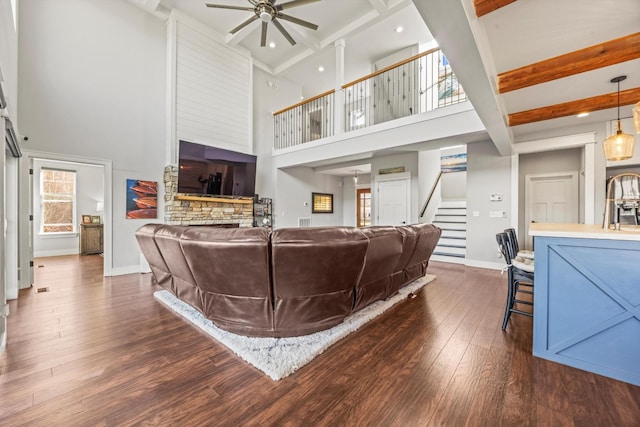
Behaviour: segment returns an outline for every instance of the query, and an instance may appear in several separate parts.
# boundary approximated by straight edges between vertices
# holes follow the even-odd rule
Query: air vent
[[[298,218],[298,227],[302,228],[307,227],[311,227],[311,218],[307,218]]]
[[[49,292],[49,288],[47,287],[41,287],[36,289],[36,293],[40,293]]]

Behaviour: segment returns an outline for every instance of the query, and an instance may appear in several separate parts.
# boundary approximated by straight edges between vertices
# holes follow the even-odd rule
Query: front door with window
[[[371,188],[363,188],[357,190],[357,227],[363,227],[371,225]]]

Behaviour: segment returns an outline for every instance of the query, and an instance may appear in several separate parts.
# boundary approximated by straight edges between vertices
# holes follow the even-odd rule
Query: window
[[[312,195],[312,213],[333,213],[333,194],[321,193],[317,193],[313,192]]]
[[[76,175],[75,171],[42,168],[40,176],[41,212],[41,233],[62,233],[75,232]]]

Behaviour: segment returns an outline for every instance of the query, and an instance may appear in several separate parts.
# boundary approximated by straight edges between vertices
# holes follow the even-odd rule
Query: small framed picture
[[[89,215],[82,215],[82,223],[84,224],[88,224],[92,223],[92,217]]]
[[[101,217],[99,216],[91,216],[91,223],[96,224],[100,224],[101,222]]]

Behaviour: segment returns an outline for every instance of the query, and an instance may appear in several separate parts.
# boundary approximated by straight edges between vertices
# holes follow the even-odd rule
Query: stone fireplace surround
[[[165,200],[165,223],[173,225],[232,225],[240,227],[253,227],[253,202],[251,198],[228,199],[219,197],[187,195],[177,192],[178,186],[178,166],[168,165],[164,170]]]

